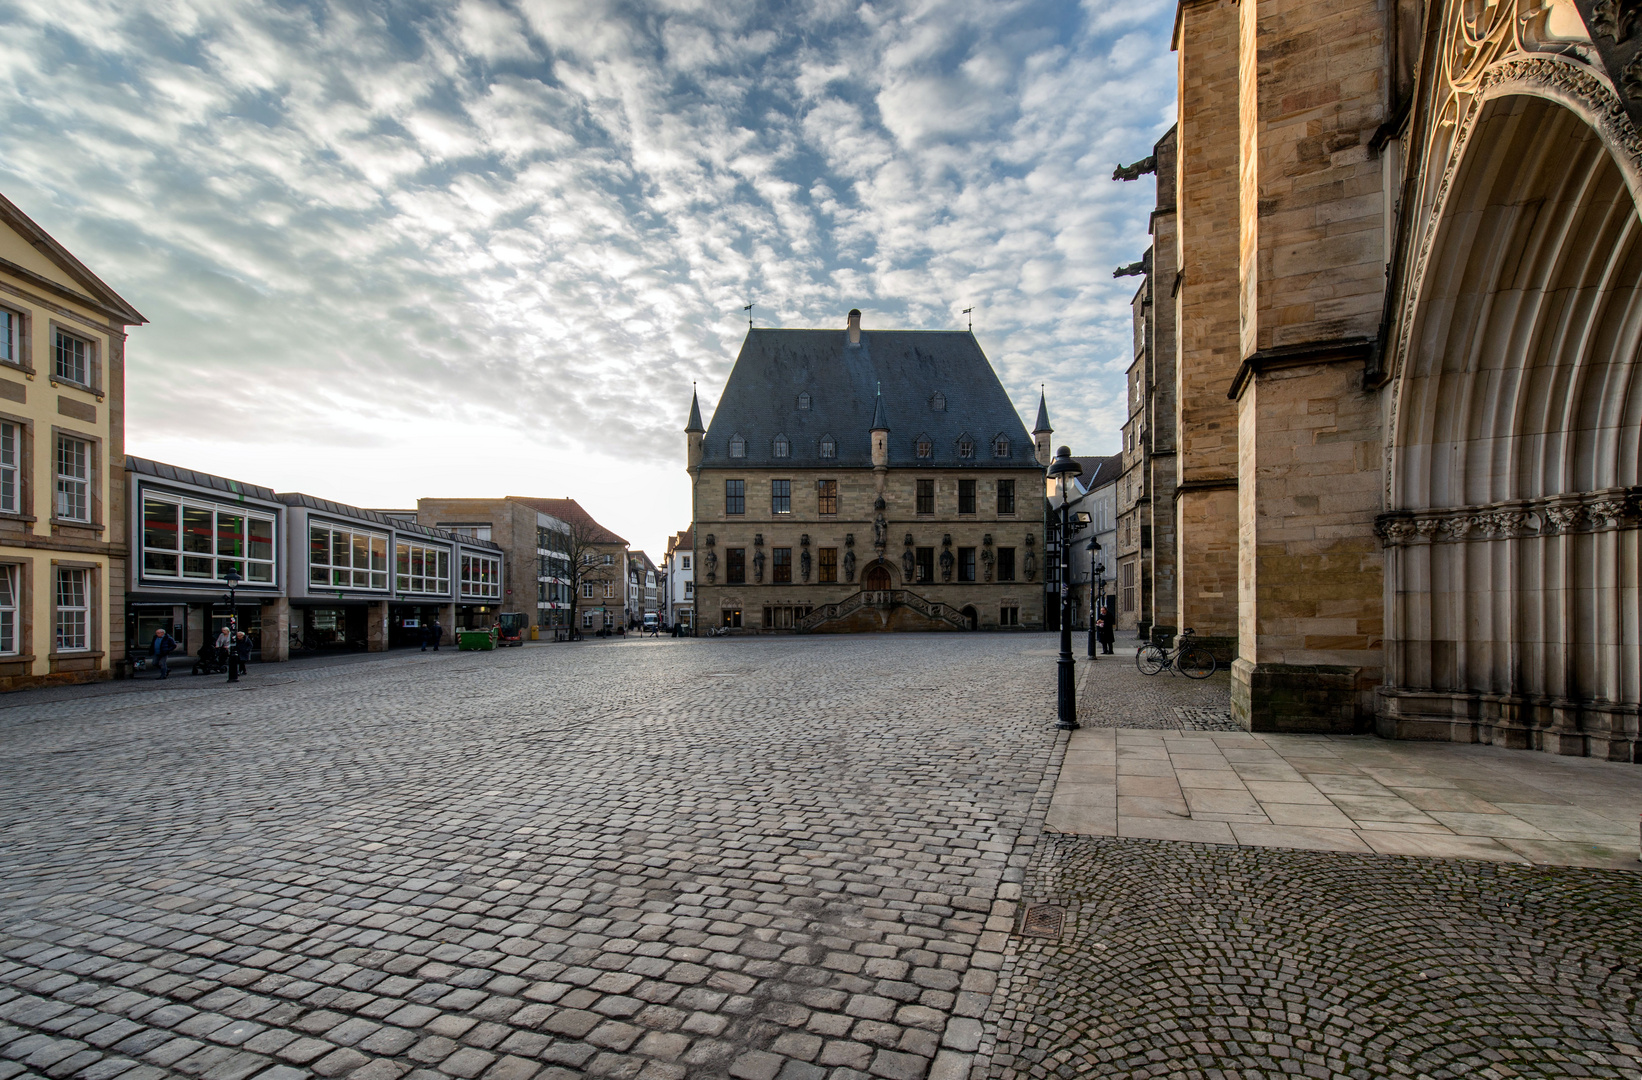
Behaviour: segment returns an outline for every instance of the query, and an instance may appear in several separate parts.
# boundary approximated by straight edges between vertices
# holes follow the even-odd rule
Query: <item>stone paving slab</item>
[[[1045,827],[1062,833],[1350,852],[1492,860],[1503,862],[1638,869],[1642,770],[1632,765],[1483,746],[1389,741],[1370,736],[1328,736],[1110,729],[1072,732]]]

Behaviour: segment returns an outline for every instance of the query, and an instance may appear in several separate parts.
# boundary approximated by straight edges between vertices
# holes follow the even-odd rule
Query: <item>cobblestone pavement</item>
[[[972,1069],[1019,885],[1052,782],[1053,644],[1046,635],[602,642],[486,653],[410,653],[363,662],[259,667],[239,687],[191,679],[9,696],[0,709],[0,1080],[19,1074],[141,1080],[174,1073],[217,1080],[419,1076],[519,1080],[593,1076],[662,1078],[958,1080]]]
[[[1044,834],[1023,900],[1061,905],[1067,914],[1061,939],[1016,938],[1001,982],[996,1075],[1003,1077],[1642,1077],[1642,946],[1637,937],[1642,875],[1621,871],[1529,868],[1502,864]]]
[[[1241,731],[1230,715],[1230,669],[1222,669],[1203,681],[1168,672],[1148,677],[1136,668],[1134,645],[1125,648],[1121,638],[1115,652],[1092,661],[1078,653],[1080,681],[1078,708],[1079,723],[1087,727],[1184,730]]]

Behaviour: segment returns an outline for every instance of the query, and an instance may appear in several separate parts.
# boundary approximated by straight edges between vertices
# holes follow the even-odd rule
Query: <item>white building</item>
[[[693,558],[694,552],[693,529],[687,529],[669,538],[663,566],[663,621],[669,625],[678,625],[691,630],[694,626],[694,579]]]
[[[1071,505],[1071,514],[1088,513],[1090,525],[1073,536],[1070,553],[1075,628],[1087,630],[1097,598],[1094,589],[1103,585],[1107,602],[1117,611],[1117,485],[1122,473],[1122,455],[1077,459],[1084,472],[1074,480],[1076,494]],[[1090,550],[1091,538],[1098,546],[1098,550]]]

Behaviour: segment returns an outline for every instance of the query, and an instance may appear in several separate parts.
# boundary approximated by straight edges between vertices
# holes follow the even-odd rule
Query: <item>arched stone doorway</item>
[[[969,629],[974,630],[978,629],[978,614],[975,608],[971,605],[967,605],[961,609],[960,615],[966,620]]]
[[[1386,546],[1386,681],[1378,713],[1382,734],[1472,740],[1637,761],[1642,648],[1638,618],[1638,485],[1642,447],[1642,383],[1636,376],[1642,333],[1642,238],[1634,199],[1599,133],[1562,104],[1536,97],[1506,96],[1485,103],[1437,224],[1396,385],[1386,513],[1379,524]]]
[[[863,590],[868,591],[887,591],[893,588],[891,577],[888,568],[881,564],[876,564],[869,568],[863,576]]]

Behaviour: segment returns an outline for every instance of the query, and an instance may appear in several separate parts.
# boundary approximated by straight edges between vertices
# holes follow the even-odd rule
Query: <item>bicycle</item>
[[[1155,675],[1166,669],[1183,674],[1192,679],[1206,679],[1217,670],[1217,661],[1210,651],[1192,641],[1194,631],[1189,628],[1181,632],[1177,648],[1171,651],[1151,642],[1143,646],[1137,651],[1136,664],[1140,672],[1146,675]]]

